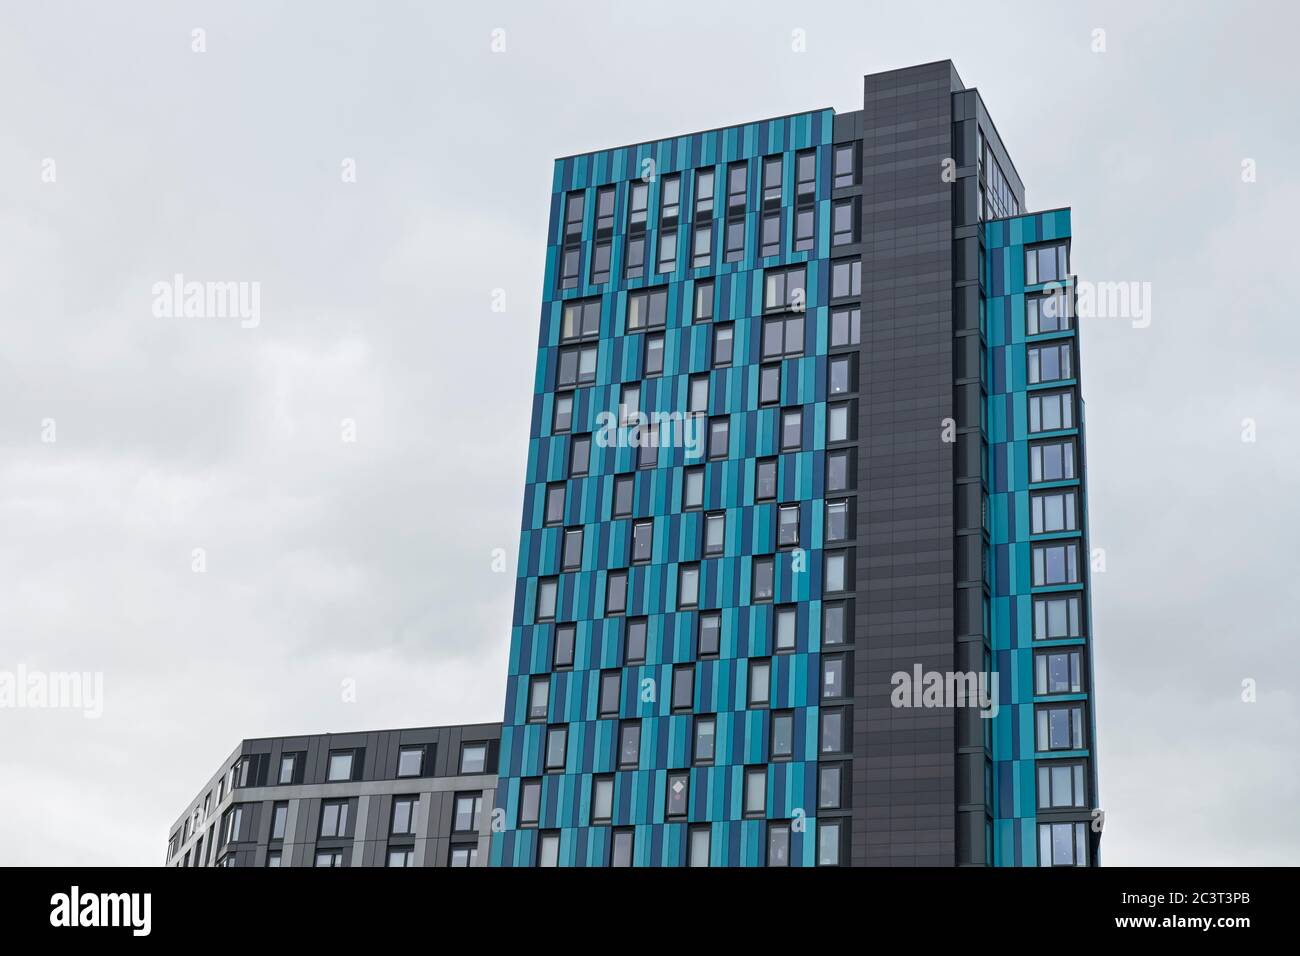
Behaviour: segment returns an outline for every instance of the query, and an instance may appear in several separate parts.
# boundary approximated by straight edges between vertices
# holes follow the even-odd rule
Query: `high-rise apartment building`
[[[945,61],[865,77],[863,109],[843,114],[827,109],[562,158],[555,165],[497,804],[505,827],[491,838],[494,865],[1094,865],[1097,855],[1083,427],[1068,210],[1026,214],[1022,183],[980,97]]]

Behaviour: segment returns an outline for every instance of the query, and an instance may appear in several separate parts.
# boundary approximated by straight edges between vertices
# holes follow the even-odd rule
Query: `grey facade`
[[[230,755],[171,828],[166,857],[167,866],[353,866],[486,866],[500,736],[499,723],[244,740]]]

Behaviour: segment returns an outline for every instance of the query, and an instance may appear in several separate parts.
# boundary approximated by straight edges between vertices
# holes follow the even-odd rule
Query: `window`
[[[629,517],[633,512],[635,477],[631,475],[614,476],[613,483],[613,499],[612,514],[613,518]]]
[[[1068,277],[1068,267],[1067,244],[1057,243],[1025,249],[1025,285],[1033,285],[1049,282],[1062,281]]]
[[[353,780],[353,773],[354,751],[338,751],[330,753],[328,759],[327,782],[348,781]]]
[[[1045,293],[1026,296],[1026,332],[1030,335],[1068,330],[1071,326],[1073,315],[1073,298],[1066,289],[1054,289]]]
[[[295,772],[297,764],[297,754],[286,754],[281,757],[278,778],[278,783],[282,785],[291,784],[295,781]]]
[[[713,339],[713,367],[719,367],[731,366],[733,358],[734,326],[730,323],[715,325]]]
[[[709,378],[707,374],[691,376],[689,381],[688,402],[688,412],[692,414],[707,414],[709,402]]]
[[[861,261],[857,258],[837,259],[832,262],[831,287],[831,299],[853,297],[861,296]]]
[[[780,255],[780,235],[781,217],[779,212],[764,213],[761,221],[760,238],[760,257],[774,257]]]
[[[815,206],[809,205],[797,207],[794,213],[795,230],[793,247],[794,251],[809,251],[813,249],[815,233]]]
[[[277,850],[268,852],[266,866],[269,868],[281,868],[282,852]]]
[[[804,311],[806,300],[806,267],[800,266],[783,269],[768,270],[765,275],[764,300],[764,312],[783,311]]]
[[[478,821],[484,808],[484,796],[480,793],[456,793],[456,804],[455,815],[452,819],[452,828],[457,832],[476,832],[478,828]]]
[[[693,321],[705,322],[711,321],[714,315],[714,281],[698,281],[695,286],[693,314]]]
[[[572,392],[562,392],[555,395],[552,432],[557,434],[568,432],[572,425],[572,418],[574,397]]]
[[[683,510],[697,509],[703,507],[704,493],[704,472],[703,467],[686,468],[683,473],[683,501],[682,506]]]
[[[763,158],[763,186],[762,203],[765,208],[774,206],[779,207],[781,202],[782,190],[783,156],[779,155],[774,155]]]
[[[768,825],[767,842],[767,867],[790,867],[790,824],[783,822],[773,822]]]
[[[580,569],[582,562],[583,540],[583,527],[578,527],[564,529],[561,568],[566,571]]]
[[[860,344],[860,308],[842,308],[832,310],[830,316],[830,347],[836,348]]]
[[[538,581],[537,602],[535,616],[536,621],[554,620],[556,613],[558,582],[556,578],[543,578]]]
[[[576,629],[574,624],[561,624],[556,627],[553,655],[553,668],[558,669],[571,669],[574,662],[574,656]]]
[[[626,427],[638,417],[640,410],[641,388],[639,383],[629,383],[621,386],[618,410],[619,424]]]
[[[696,170],[695,193],[695,215],[697,219],[711,217],[713,213],[714,201],[715,175],[713,168]]]
[[[664,176],[661,180],[660,195],[660,222],[662,226],[670,226],[676,224],[680,216],[681,186],[681,180],[678,174]]]
[[[711,827],[707,824],[693,826],[689,829],[688,844],[688,867],[708,867],[710,860]]]
[[[1040,761],[1037,766],[1038,790],[1038,809],[1083,808],[1087,805],[1085,782],[1085,767],[1081,761]]]
[[[838,246],[851,244],[857,241],[856,200],[852,199],[836,200],[832,205],[831,217],[832,221],[832,246]]]
[[[566,197],[565,220],[563,240],[567,242],[580,241],[585,207],[585,193],[580,190],[569,193]]]
[[[822,645],[836,645],[845,643],[847,639],[847,602],[823,602],[823,622]]]
[[[1036,596],[1033,603],[1034,611],[1034,639],[1039,640],[1065,639],[1082,637],[1081,614],[1081,602],[1079,594],[1063,594],[1059,595]]]
[[[797,637],[797,608],[791,605],[777,608],[773,618],[773,648],[776,653],[790,653],[796,649]]]
[[[728,453],[729,443],[729,431],[730,419],[724,415],[710,419],[709,432],[708,458],[712,460],[726,459]]]
[[[848,572],[848,557],[847,552],[827,552],[824,557],[825,563],[825,573],[823,585],[825,593],[841,592],[847,590]]]
[[[647,328],[663,328],[666,322],[668,294],[666,288],[659,288],[629,293],[627,306],[626,331],[630,332],[643,330]]]
[[[284,839],[286,830],[288,807],[288,802],[280,802],[274,804],[273,808],[270,838],[273,840],[279,840]]]
[[[810,149],[802,151],[796,154],[796,196],[798,200],[807,202],[815,198],[815,151]]]
[[[1028,360],[1028,384],[1034,384],[1072,378],[1072,348],[1069,341],[1030,347],[1027,352]]]
[[[780,388],[781,368],[779,363],[761,366],[759,381],[759,405],[774,405],[780,402]]]
[[[746,161],[734,162],[728,166],[727,209],[728,215],[739,214],[743,215],[746,206],[747,180],[748,167]]]
[[[716,716],[697,716],[694,721],[694,730],[692,760],[695,765],[712,765],[715,758],[716,728]]]
[[[478,853],[477,844],[464,844],[462,845],[453,845],[450,849],[449,866],[455,868],[466,868],[477,866]]]
[[[652,519],[646,519],[634,523],[633,527],[631,545],[631,564],[648,563],[652,559],[654,536],[654,523]]]
[[[613,831],[611,849],[611,867],[632,867],[634,858],[634,830],[630,828],[621,828]]]
[[[549,727],[547,731],[544,764],[544,769],[548,772],[562,772],[566,765],[567,739],[567,726],[560,725]]]
[[[636,769],[639,762],[639,755],[641,731],[640,721],[630,720],[621,723],[620,728],[618,765],[619,769]]]
[[[655,468],[658,464],[658,424],[653,424],[640,427],[636,430],[637,442],[637,469]]]
[[[693,709],[694,701],[694,665],[690,664],[675,665],[672,672],[671,704],[673,712],[682,713],[689,713]]]
[[[655,377],[661,375],[664,369],[664,338],[662,334],[652,334],[646,336],[643,369],[644,377]]]
[[[606,586],[605,614],[621,614],[626,612],[627,606],[627,582],[628,576],[626,571],[611,571],[607,573]]]
[[[646,239],[644,233],[631,233],[628,238],[626,245],[625,264],[625,278],[630,280],[644,277],[644,266],[646,251]]]
[[[827,442],[845,441],[850,439],[852,435],[851,417],[849,404],[845,402],[839,402],[828,406],[827,423]]]
[[[833,160],[833,186],[837,188],[851,187],[857,183],[857,163],[856,158],[857,150],[855,142],[845,144],[838,144],[834,147]]]
[[[818,809],[840,809],[842,802],[842,769],[839,763],[820,763],[818,769]]]
[[[478,742],[470,743],[462,743],[460,766],[461,775],[487,773],[487,755],[488,745],[484,742]]]
[[[1075,467],[1074,444],[1072,438],[1058,441],[1034,444],[1030,446],[1030,480],[1034,482],[1068,480],[1075,479]]]
[[[793,755],[794,729],[794,716],[792,711],[772,711],[771,716],[771,723],[769,757],[773,760],[789,760]]]
[[[717,657],[720,653],[721,611],[708,611],[700,613],[698,617],[697,656],[702,658]]]
[[[698,564],[680,565],[679,572],[678,601],[676,605],[680,608],[689,608],[698,606],[699,600],[700,578],[700,569]]]
[[[729,219],[726,224],[725,231],[724,261],[729,263],[742,261],[744,256],[744,220],[741,218],[733,220]]]
[[[607,240],[597,240],[593,248],[590,280],[592,284],[604,284],[610,280],[610,270],[612,250],[612,243]]]
[[[1057,492],[1038,493],[1031,496],[1031,533],[1047,533],[1073,531],[1077,530],[1076,492],[1071,489]]]
[[[417,777],[422,776],[425,751],[424,746],[404,746],[399,748],[399,753],[397,777]]]
[[[646,618],[627,619],[625,636],[624,659],[624,664],[637,664],[644,663],[646,659],[647,647],[648,622]]]
[[[844,710],[823,708],[820,712],[820,735],[821,739],[820,750],[821,754],[839,754],[844,752]]]
[[[347,836],[349,809],[348,800],[329,800],[322,802],[319,832],[319,838],[342,838]]]
[[[686,819],[689,809],[689,785],[690,779],[689,772],[669,772],[667,776],[665,815],[666,819]]]
[[[535,827],[539,824],[541,795],[541,779],[526,779],[521,781],[518,816],[518,827]]]
[[[614,788],[615,782],[612,776],[593,777],[592,786],[591,813],[591,820],[592,824],[608,823],[612,820],[614,800]]]
[[[1058,650],[1040,651],[1035,656],[1035,694],[1045,695],[1082,692],[1081,667],[1082,654],[1078,648],[1063,648]]]
[[[774,500],[777,495],[778,473],[778,463],[776,458],[756,459],[755,470],[755,501]]]
[[[559,831],[549,831],[541,834],[538,846],[538,854],[537,867],[551,868],[559,866],[560,836]]]
[[[748,699],[748,707],[761,708],[769,706],[770,702],[770,695],[771,661],[766,659],[752,659],[749,666]]]
[[[547,675],[538,675],[531,678],[529,682],[529,688],[527,722],[545,722],[549,712],[549,700],[550,680]]]
[[[753,573],[752,602],[758,602],[769,601],[773,600],[774,590],[774,558],[770,556],[755,556],[753,560]]]
[[[1029,397],[1029,431],[1033,433],[1073,427],[1073,412],[1072,391],[1063,392],[1031,393]]]
[[[649,190],[648,183],[641,181],[631,183],[629,198],[629,231],[636,231],[644,230],[647,222],[648,196]]]
[[[802,409],[794,408],[792,409],[784,409],[781,414],[781,439],[780,446],[782,451],[798,451],[802,445]]]
[[[744,772],[745,776],[744,799],[744,817],[762,817],[766,814],[767,774],[765,767],[747,767]]]
[[[834,699],[843,698],[845,691],[845,658],[839,654],[835,656],[824,656],[822,660],[823,678],[821,695],[823,699]]]
[[[612,234],[614,226],[616,199],[616,187],[611,185],[598,188],[596,194],[596,236],[608,236]]]
[[[598,718],[617,718],[620,712],[621,690],[621,670],[610,670],[601,671],[598,702]],[[644,642],[644,627],[641,634]]]
[[[597,344],[562,347],[558,352],[557,385],[562,388],[572,387],[577,384],[589,384],[595,382],[598,354]]]
[[[817,833],[818,851],[817,866],[840,866],[842,831],[842,824],[836,820],[829,821],[819,821]]]
[[[800,506],[797,504],[786,504],[780,506],[778,510],[777,535],[777,546],[782,548],[799,546]]]
[[[222,822],[222,846],[242,840],[242,829],[243,807],[237,804],[224,811]]]
[[[831,493],[849,490],[851,479],[851,462],[847,448],[839,450],[828,450],[826,454],[827,470],[826,491]]]
[[[413,848],[406,847],[404,848],[392,848],[388,849],[387,864],[388,867],[411,867],[415,866],[415,856]]]
[[[802,313],[788,316],[764,319],[763,326],[762,357],[766,359],[801,356],[804,352],[804,318]]]
[[[546,489],[544,521],[544,525],[550,526],[562,523],[564,518],[566,486],[562,481],[548,485]]]
[[[850,354],[831,356],[828,361],[828,391],[830,395],[843,395],[855,390],[853,371],[853,364],[854,356]]]
[[[1061,823],[1039,824],[1039,866],[1087,866],[1087,824],[1080,822],[1065,822]]]
[[[569,472],[570,476],[584,476],[588,473],[590,462],[591,440],[590,434],[572,436],[570,446],[570,465]]]
[[[848,524],[849,504],[847,500],[828,501],[826,505],[826,526],[825,539],[827,543],[842,543],[848,539]]]
[[[565,343],[598,338],[599,334],[601,314],[601,299],[597,298],[570,300],[565,302],[563,306],[561,332],[561,342]]]
[[[726,517],[725,512],[716,512],[705,516],[704,520],[702,549],[704,556],[715,556],[724,553],[726,530]]]
[[[341,868],[344,866],[343,857],[343,852],[340,850],[322,850],[315,854],[314,866],[324,868]]]
[[[390,834],[395,835],[409,835],[414,833],[417,797],[413,796],[395,796],[393,800],[392,808]]]
[[[1063,750],[1076,750],[1084,747],[1083,722],[1083,708],[1081,703],[1075,702],[1066,704],[1040,705],[1036,710],[1036,743],[1038,751]]]
[[[696,224],[692,231],[692,245],[691,264],[692,268],[706,268],[710,265],[712,256],[713,230],[712,223]]]
[[[1048,586],[1079,583],[1078,542],[1068,541],[1033,545],[1032,552],[1033,584],[1037,586]]]

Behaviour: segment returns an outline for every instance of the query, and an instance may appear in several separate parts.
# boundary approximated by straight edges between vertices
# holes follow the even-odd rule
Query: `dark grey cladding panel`
[[[927,669],[948,670],[953,663],[953,503],[952,446],[941,441],[942,420],[952,415],[952,247],[951,186],[941,180],[942,162],[951,155],[952,92],[961,87],[950,62],[867,76],[861,121],[863,166],[862,204],[863,282],[858,478],[855,687],[852,847],[854,865],[952,865],[955,860],[955,727],[951,710],[895,709],[890,705],[891,675],[920,663]]]

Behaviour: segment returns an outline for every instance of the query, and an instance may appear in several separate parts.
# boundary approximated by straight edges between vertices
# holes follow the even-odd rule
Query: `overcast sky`
[[[553,160],[562,155],[820,107],[861,108],[862,74],[946,58],[981,92],[1027,186],[1029,209],[1074,207],[1074,270],[1085,279],[1151,282],[1151,327],[1108,319],[1082,325],[1092,539],[1107,565],[1094,579],[1096,694],[1107,864],[1252,864],[1300,862],[1297,666],[1297,322],[1293,305],[1298,201],[1294,6],[1241,3],[801,4],[767,2],[603,4],[102,3],[6,4],[0,26],[0,667],[104,673],[103,717],[66,710],[0,709],[0,863],[161,864],[169,825],[242,737],[500,720]],[[155,316],[153,286],[179,273],[192,280],[260,282],[260,320]],[[807,53],[792,52],[794,29],[805,30]],[[1244,679],[1257,681],[1256,702],[1242,702]]]

